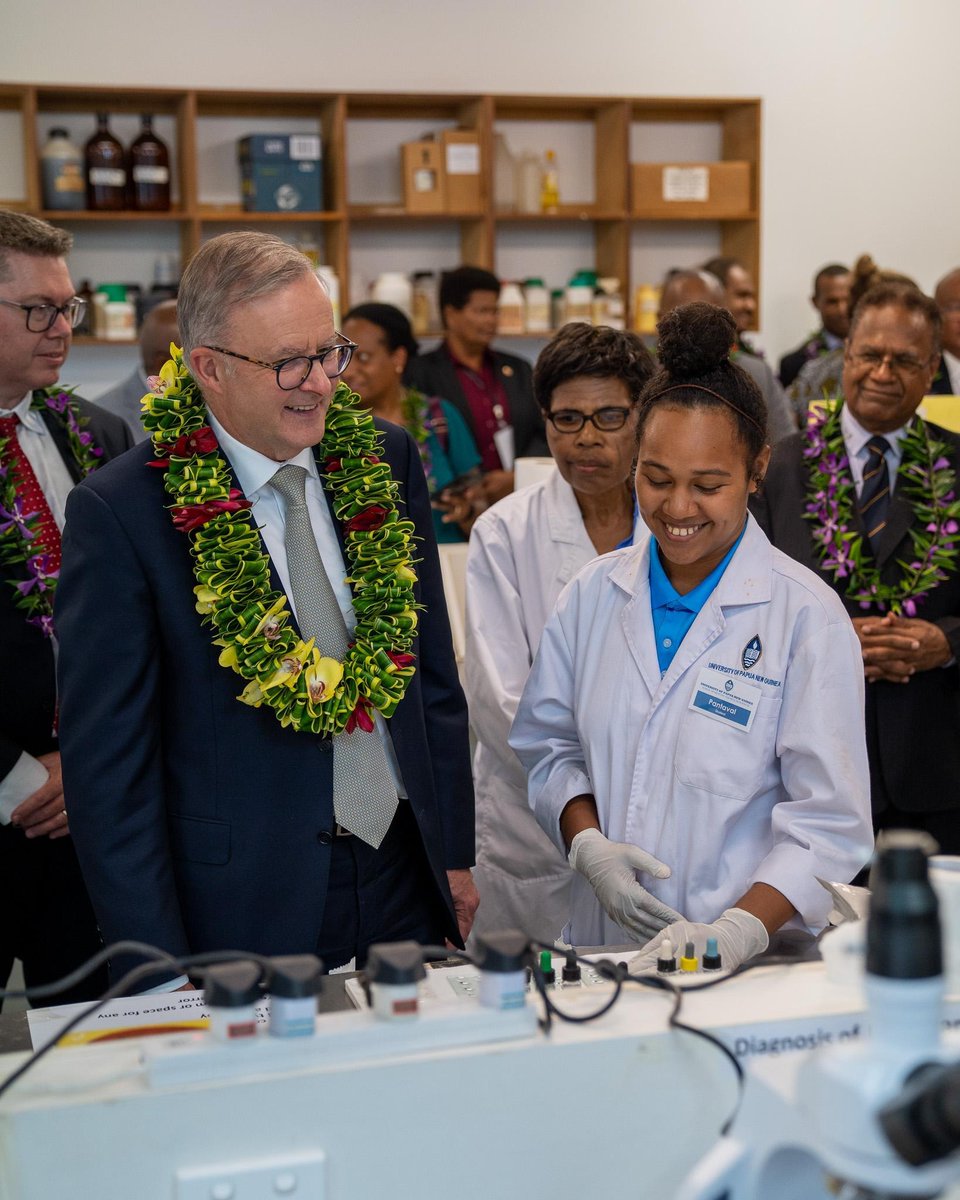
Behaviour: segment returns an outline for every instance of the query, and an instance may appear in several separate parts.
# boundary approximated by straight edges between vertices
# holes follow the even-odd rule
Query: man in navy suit
[[[173,525],[162,471],[148,465],[158,454],[149,443],[77,489],[69,505],[58,613],[62,612],[60,669],[64,775],[71,794],[71,822],[80,859],[106,943],[134,937],[176,954],[231,948],[268,954],[319,953],[330,969],[363,959],[371,942],[405,939],[461,941],[469,931],[477,900],[469,872],[474,859],[474,819],[465,706],[451,644],[426,484],[416,445],[405,431],[381,422],[382,450],[399,490],[399,514],[416,524],[418,626],[415,673],[394,715],[365,735],[381,738],[399,805],[378,847],[337,823],[333,780],[340,740],[281,725],[271,707],[240,703],[241,679],[219,661],[220,649],[198,615],[190,539]],[[286,593],[297,617],[286,525],[290,510],[273,477],[282,464],[303,468],[311,533],[349,631],[355,619],[342,538],[322,470],[325,423],[337,380],[351,354],[334,328],[330,301],[305,258],[281,240],[254,232],[213,238],[192,260],[181,283],[178,314],[185,361],[199,387],[218,449],[262,536],[274,590]]]
[[[23,606],[18,586],[29,583],[24,560],[18,557],[22,545],[37,546],[44,541],[41,521],[57,545],[67,494],[84,473],[70,437],[69,420],[79,420],[104,460],[132,446],[132,439],[121,420],[80,399],[51,397],[70,347],[74,323],[83,316],[65,258],[73,241],[69,234],[25,214],[0,210],[0,435],[6,442],[0,457],[0,538],[13,555],[0,555],[0,988],[6,981],[15,958],[22,959],[27,986],[48,984],[71,972],[101,948],[92,908],[85,892],[69,831],[56,728],[55,640],[49,625]],[[1,507],[9,480],[28,510],[37,510],[26,540]],[[95,998],[105,987],[105,978],[95,974],[54,999],[61,1002]],[[54,568],[46,584],[56,586]]]

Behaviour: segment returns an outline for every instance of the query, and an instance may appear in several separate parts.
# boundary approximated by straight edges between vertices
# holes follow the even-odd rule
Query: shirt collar
[[[651,608],[679,608],[695,614],[699,612],[716,587],[743,538],[748,522],[745,522],[744,529],[721,561],[707,577],[693,589],[684,595],[679,594],[669,580],[661,563],[658,544],[654,538],[650,538],[650,578]]]
[[[240,488],[245,497],[251,498],[267,486],[275,474],[282,466],[291,464],[304,467],[310,476],[320,480],[312,448],[308,446],[292,459],[280,463],[247,446],[228,433],[208,408],[208,419],[221,448],[235,471]]]
[[[10,416],[16,414],[24,427],[35,433],[46,434],[48,430],[39,412],[31,408],[33,393],[28,391],[20,402],[11,409],[7,410],[0,409],[0,416]]]
[[[823,328],[821,331],[821,340],[828,350],[834,350],[840,347],[844,344],[844,339],[834,334]]]
[[[942,349],[943,368],[952,387],[956,388],[960,388],[960,358],[953,355],[949,350]]]
[[[864,429],[852,414],[848,405],[844,404],[841,411],[840,419],[843,438],[851,457],[860,456],[865,449],[870,439],[875,435]],[[897,429],[882,435],[886,438],[894,453],[899,457],[900,453],[899,443],[908,431],[910,425],[904,425]]]

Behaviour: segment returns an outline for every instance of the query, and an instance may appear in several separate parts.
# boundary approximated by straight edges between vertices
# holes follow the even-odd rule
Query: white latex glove
[[[727,909],[713,924],[697,923],[682,920],[668,926],[648,942],[629,963],[631,974],[655,968],[664,937],[670,938],[678,965],[687,942],[693,942],[696,957],[702,961],[708,937],[716,937],[722,970],[732,970],[765,950],[769,943],[769,936],[765,927],[759,919],[745,910],[736,907]]]
[[[683,922],[681,914],[664,904],[640,885],[636,877],[637,870],[661,879],[670,877],[670,868],[637,846],[609,841],[598,829],[590,828],[580,832],[573,838],[568,856],[569,864],[588,880],[605,912],[632,937],[638,941],[649,939],[670,922]]]

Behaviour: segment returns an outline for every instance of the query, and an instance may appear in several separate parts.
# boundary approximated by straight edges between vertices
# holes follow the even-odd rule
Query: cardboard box
[[[445,175],[443,165],[443,147],[439,142],[425,140],[401,145],[402,157],[404,206],[408,212],[423,213],[440,213],[446,210],[446,198]]]
[[[751,194],[752,164],[740,160],[708,163],[632,163],[632,210],[634,214],[652,219],[701,218],[732,218],[748,216],[752,209]]]
[[[481,213],[481,156],[478,132],[470,130],[456,129],[443,131],[440,136],[444,154],[444,168],[446,180],[446,211],[453,213]]]
[[[241,174],[241,188],[244,210],[254,212],[320,211],[322,207],[322,149],[320,135],[258,134],[243,138],[238,143],[238,158]]]

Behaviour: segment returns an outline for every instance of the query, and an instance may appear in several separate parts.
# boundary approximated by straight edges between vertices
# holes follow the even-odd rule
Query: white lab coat
[[[781,891],[799,911],[791,924],[815,930],[824,925],[832,902],[815,877],[848,882],[866,861],[873,846],[864,726],[864,681],[859,643],[839,599],[821,579],[771,546],[751,516],[745,535],[715,590],[695,620],[662,679],[654,641],[649,584],[649,543],[607,555],[589,564],[567,588],[544,631],[509,740],[529,770],[529,800],[543,829],[560,848],[559,816],[570,799],[584,793],[595,796],[603,834],[644,848],[673,868],[668,880],[642,879],[643,885],[690,920],[712,922],[758,881]],[[738,681],[748,678],[762,693],[749,733],[690,708],[700,673],[709,664]],[[573,888],[569,940],[578,945],[616,944],[628,940],[623,930],[604,914],[586,880],[577,875]],[[757,635],[763,652],[752,669],[745,669],[744,650]]]
[[[563,587],[595,556],[572,488],[556,470],[547,479],[504,498],[480,517],[471,531],[467,565],[467,611],[465,685],[472,726],[477,739],[474,766],[477,809],[477,864],[474,873],[481,900],[473,931],[478,932],[514,927],[545,941],[556,939],[569,916],[569,890],[572,874],[564,855],[541,830],[528,806],[526,773],[506,741],[544,626]]]

